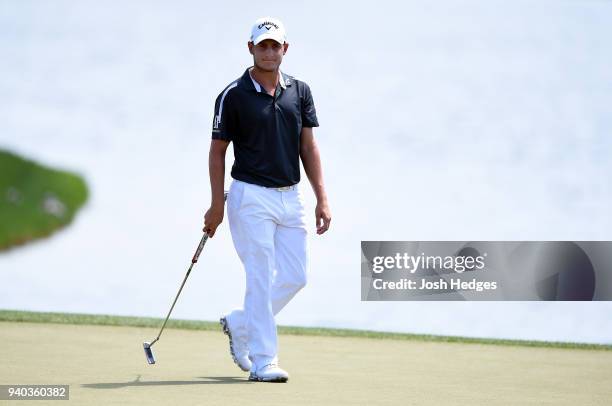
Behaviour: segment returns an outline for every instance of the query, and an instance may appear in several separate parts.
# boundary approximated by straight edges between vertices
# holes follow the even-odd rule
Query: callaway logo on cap
[[[284,27],[281,21],[275,18],[269,17],[262,17],[255,22],[252,28],[250,40],[252,42],[256,45],[260,42],[266,39],[272,39],[282,44],[286,42],[286,35]]]

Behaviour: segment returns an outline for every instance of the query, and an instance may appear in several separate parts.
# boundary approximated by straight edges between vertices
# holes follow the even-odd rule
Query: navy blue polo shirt
[[[274,96],[268,95],[264,88],[252,79],[248,68],[241,77],[228,85],[216,99],[212,133],[212,138],[233,142],[235,159],[230,176],[238,180],[267,187],[281,187],[297,184],[300,180],[299,152],[300,148],[300,135],[303,127],[315,127],[319,126],[311,91],[307,84],[281,72],[281,77]]]

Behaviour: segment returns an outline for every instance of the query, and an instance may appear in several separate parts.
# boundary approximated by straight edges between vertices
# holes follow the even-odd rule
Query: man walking
[[[227,212],[233,243],[245,269],[246,283],[244,306],[221,317],[220,322],[230,341],[230,351],[235,363],[243,370],[250,371],[249,380],[271,382],[287,382],[289,374],[278,366],[277,332],[274,316],[305,286],[308,262],[307,243],[307,229],[302,194],[298,186],[300,179],[300,158],[317,199],[315,214],[317,234],[322,234],[329,228],[331,217],[324,186],[319,153],[312,131],[318,124],[313,98],[307,84],[278,70],[288,47],[284,26],[277,18],[265,17],[257,20],[252,28],[248,49],[253,58],[253,66],[248,68],[241,77],[228,85],[216,99],[209,161],[212,201],[210,209],[206,212],[204,229],[212,238],[224,215],[224,182],[226,150],[230,142],[234,143],[234,162],[231,173],[233,180],[228,193]]]

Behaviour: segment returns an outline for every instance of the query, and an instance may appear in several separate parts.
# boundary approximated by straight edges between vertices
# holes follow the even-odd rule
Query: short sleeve
[[[212,139],[218,139],[228,141],[232,141],[236,134],[237,127],[232,99],[229,95],[229,91],[232,87],[230,86],[216,98],[212,130]]]
[[[301,102],[301,109],[302,127],[318,127],[319,125],[316,113],[316,111],[311,91],[308,85],[304,83],[304,89]]]

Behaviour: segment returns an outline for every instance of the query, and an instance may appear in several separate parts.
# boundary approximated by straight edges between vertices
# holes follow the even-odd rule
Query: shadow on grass
[[[140,381],[140,375],[139,375],[134,381],[124,382],[91,383],[87,384],[82,384],[80,387],[96,389],[118,389],[127,387],[150,386],[164,386],[187,385],[225,384],[253,384],[243,377],[199,377],[195,378],[203,380],[188,380],[166,381]]]

